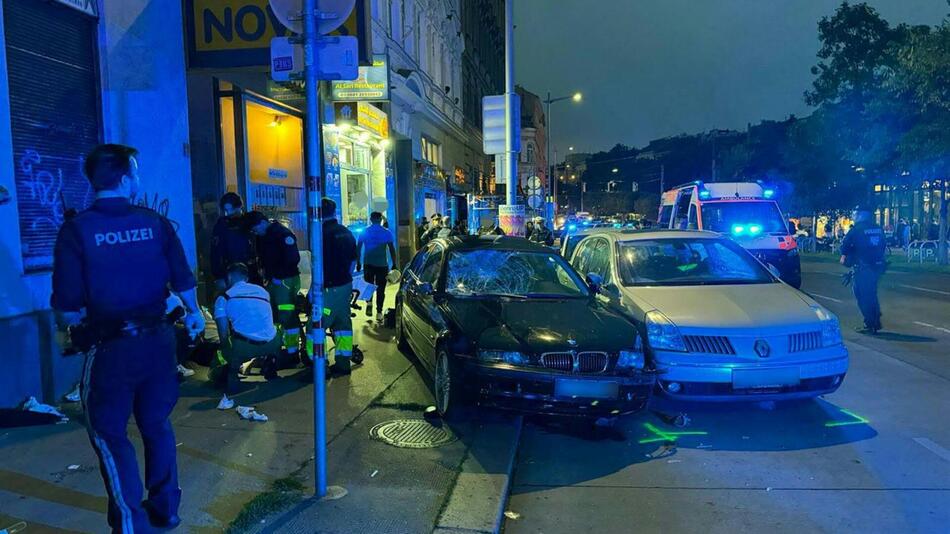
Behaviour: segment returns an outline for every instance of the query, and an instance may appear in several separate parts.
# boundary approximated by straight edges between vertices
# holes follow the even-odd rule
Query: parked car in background
[[[630,317],[639,326],[646,343],[647,359],[657,369],[659,389],[668,396],[695,400],[788,399],[813,397],[835,391],[842,383],[849,366],[848,352],[843,344],[837,317],[810,297],[779,280],[744,248],[728,238],[712,232],[663,230],[632,232],[608,231],[591,234],[579,242],[570,261],[597,289],[598,299]]]
[[[516,237],[467,237],[435,240],[416,255],[405,271],[396,301],[396,337],[402,348],[411,350],[432,378],[437,409],[446,417],[453,417],[473,404],[537,413],[600,417],[632,413],[644,408],[655,385],[654,375],[644,368],[643,342],[635,325],[596,298],[581,276],[552,249]]]

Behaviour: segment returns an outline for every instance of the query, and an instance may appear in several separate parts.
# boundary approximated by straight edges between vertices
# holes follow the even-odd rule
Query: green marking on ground
[[[695,435],[708,435],[708,432],[702,431],[689,431],[673,432],[662,430],[649,423],[644,423],[645,428],[652,433],[655,437],[643,439],[638,442],[642,444],[657,442],[665,442],[676,441],[680,436]]]
[[[853,418],[852,420],[842,421],[830,421],[825,423],[825,427],[836,427],[853,425],[864,424],[869,423],[869,420],[863,417],[858,415],[853,412],[843,408],[839,408],[840,411]]]

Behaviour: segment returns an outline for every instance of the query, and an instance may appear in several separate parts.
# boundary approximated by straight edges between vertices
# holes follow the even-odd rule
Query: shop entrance
[[[308,243],[304,185],[303,120],[299,111],[222,82],[222,90],[219,95],[221,154],[224,173],[225,189],[241,194],[248,209],[260,211],[290,228],[297,236],[299,245],[303,251]]]

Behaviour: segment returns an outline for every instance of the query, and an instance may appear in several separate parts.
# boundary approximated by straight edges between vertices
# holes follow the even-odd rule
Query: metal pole
[[[660,188],[660,191],[661,197],[664,192],[665,170],[665,165],[661,164]]]
[[[551,151],[553,143],[553,132],[551,118],[551,93],[548,91],[546,102],[546,116],[545,118],[547,127],[546,150],[546,156],[548,167],[548,175],[550,187],[554,198],[554,216],[556,217],[557,210],[556,187],[556,169],[554,162],[551,158]],[[549,222],[552,228],[554,221]]]
[[[317,74],[317,0],[304,0],[303,20],[304,24],[306,115],[309,124],[306,130],[307,196],[308,229],[312,264],[312,280],[309,294],[311,303],[310,326],[308,333],[308,344],[312,343],[314,391],[313,411],[314,421],[314,443],[315,495],[321,498],[327,495],[326,411],[324,331],[322,323],[324,273],[323,269],[322,222],[321,202],[322,198],[321,162],[319,82]]]
[[[506,58],[505,69],[505,91],[506,101],[505,116],[506,138],[506,164],[507,174],[506,205],[516,205],[516,197],[518,174],[518,163],[515,150],[515,135],[521,132],[513,132],[514,118],[513,99],[515,91],[514,84],[514,33],[513,0],[506,0],[505,5],[506,12],[505,17],[506,26],[505,39]]]

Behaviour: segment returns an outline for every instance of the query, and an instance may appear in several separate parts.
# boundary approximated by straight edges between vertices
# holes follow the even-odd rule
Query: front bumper
[[[839,388],[848,370],[849,358],[847,350],[843,345],[816,350],[809,357],[799,356],[794,359],[779,360],[767,362],[697,363],[695,357],[684,358],[678,353],[658,353],[655,358],[658,371],[657,388],[666,396],[678,399],[703,401],[782,400],[809,398],[833,392]],[[739,384],[738,373],[750,372],[761,373],[762,378],[758,385]],[[769,375],[782,376],[781,383],[770,383]],[[790,376],[797,376],[797,381],[785,380]]]
[[[480,405],[506,410],[545,415],[562,415],[594,417],[623,415],[638,412],[647,405],[655,385],[655,375],[646,372],[633,375],[589,375],[551,372],[547,370],[535,370],[498,365],[486,365],[473,361],[466,364],[466,379],[478,396]],[[617,394],[615,398],[594,398],[559,396],[554,394],[557,379],[598,383],[617,383]]]

